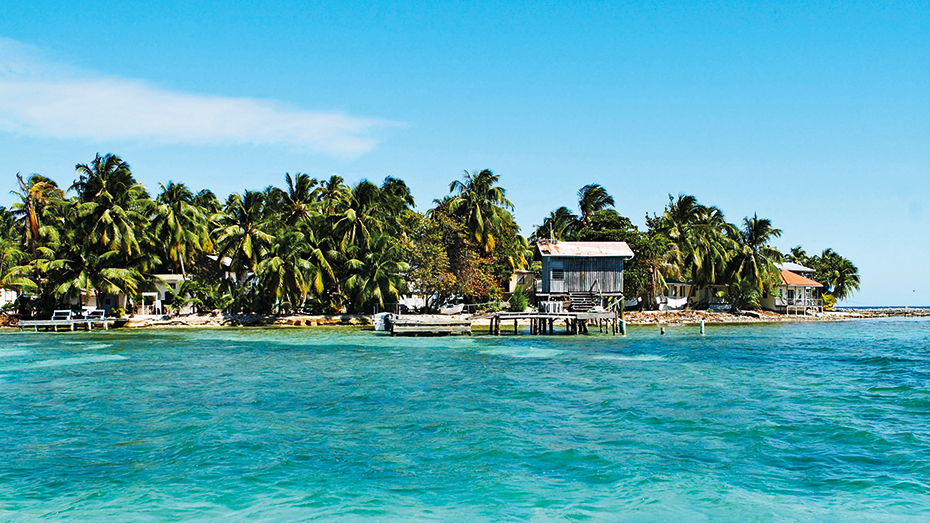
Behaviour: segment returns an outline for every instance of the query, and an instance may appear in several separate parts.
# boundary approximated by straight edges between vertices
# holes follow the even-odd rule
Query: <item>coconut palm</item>
[[[306,174],[298,173],[293,177],[287,172],[285,176],[286,186],[285,190],[274,188],[274,194],[283,223],[289,226],[293,226],[299,221],[306,221],[315,210],[315,202],[314,191],[319,182]]]
[[[493,251],[495,244],[495,235],[502,223],[509,214],[507,210],[513,208],[513,204],[505,197],[505,189],[498,186],[499,176],[494,174],[486,169],[472,174],[465,170],[462,181],[456,180],[450,183],[450,192],[456,193],[448,203],[448,209],[451,214],[462,219],[470,236],[479,244],[485,253],[489,253]]]
[[[538,226],[532,237],[535,240],[541,239],[558,240],[564,240],[575,230],[578,217],[571,212],[568,208],[563,206],[551,212],[549,216],[545,218],[542,225]]]
[[[380,225],[375,216],[378,206],[381,202],[380,189],[374,183],[363,181],[354,186],[349,193],[345,203],[345,210],[340,214],[334,228],[340,237],[340,249],[347,253],[355,247],[364,248],[368,243],[372,234],[380,231]]]
[[[100,302],[100,295],[122,293],[133,297],[147,285],[144,276],[133,267],[122,266],[120,251],[107,251],[101,254],[90,245],[72,245],[58,253],[59,257],[44,264],[43,269],[49,273],[53,293],[60,299],[80,298],[83,305],[83,296],[95,295],[98,305]]]
[[[777,249],[769,245],[769,240],[781,236],[781,230],[774,228],[769,219],[759,219],[755,213],[752,218],[744,218],[743,227],[735,237],[736,249],[728,264],[729,284],[734,290],[733,295],[741,299],[731,302],[734,312],[741,308],[758,305],[756,300],[748,299],[756,294],[745,293],[745,287],[750,286],[760,295],[777,282],[778,270],[774,263],[783,261],[783,256]]]
[[[191,262],[195,254],[202,251],[208,251],[212,248],[207,219],[202,210],[193,203],[194,195],[185,185],[169,182],[168,187],[160,183],[161,192],[156,199],[156,203],[151,221],[153,234],[166,253],[169,261],[186,277],[185,264]]]
[[[216,239],[217,253],[220,263],[226,257],[231,258],[231,267],[237,272],[245,268],[254,271],[274,237],[269,233],[267,221],[263,220],[265,200],[263,192],[247,191],[241,196],[234,192],[227,200],[224,211],[215,216],[215,228],[213,232]]]
[[[857,267],[848,260],[841,256],[831,249],[825,249],[816,263],[817,269],[816,278],[824,284],[836,300],[850,298],[860,287],[860,278]]]
[[[328,216],[335,216],[345,205],[350,197],[350,191],[343,178],[337,175],[332,175],[329,179],[321,183],[314,192],[314,196],[321,204],[323,213]]]
[[[401,261],[402,256],[396,241],[385,234],[380,233],[373,236],[367,250],[361,258],[351,260],[347,265],[352,269],[352,274],[346,281],[346,289],[349,296],[357,310],[361,310],[367,305],[374,302],[383,307],[386,300],[395,299],[407,289],[403,273],[409,269],[408,263]]]
[[[309,259],[308,246],[302,233],[295,229],[287,229],[280,232],[273,241],[266,256],[257,266],[257,274],[262,288],[275,297],[275,310],[292,309],[301,305],[305,297],[313,288],[318,294],[323,292],[322,273]]]
[[[213,192],[208,189],[204,189],[195,194],[191,201],[191,204],[200,209],[203,214],[208,218],[222,210],[222,205]]]
[[[18,196],[22,200],[12,206],[12,214],[17,217],[22,224],[22,229],[24,240],[33,256],[36,256],[36,243],[42,231],[42,219],[43,211],[55,200],[64,199],[64,193],[53,180],[37,174],[32,174],[25,182],[21,175],[17,172],[18,191],[11,191],[11,194]]]
[[[588,184],[581,188],[578,192],[580,215],[580,220],[582,227],[587,227],[591,216],[595,213],[615,205],[614,198],[608,194],[606,190],[600,184]]]
[[[102,157],[98,154],[91,164],[80,164],[75,167],[80,178],[70,187],[76,191],[80,206],[78,210],[83,220],[90,228],[87,234],[88,240],[104,249],[116,251],[128,256],[138,255],[140,251],[140,236],[144,234],[145,229],[142,225],[147,223],[146,214],[153,204],[145,188],[134,179],[128,164],[115,155],[108,154]]]
[[[406,232],[401,224],[401,218],[415,206],[415,201],[408,187],[404,181],[393,177],[386,177],[380,188],[377,215],[382,224],[382,229],[389,232],[396,237],[406,236]]]

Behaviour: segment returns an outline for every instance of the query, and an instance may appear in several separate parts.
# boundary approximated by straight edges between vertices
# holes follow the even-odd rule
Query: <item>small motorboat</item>
[[[394,314],[389,312],[383,312],[374,315],[372,320],[375,331],[390,331],[390,321],[394,318]]]

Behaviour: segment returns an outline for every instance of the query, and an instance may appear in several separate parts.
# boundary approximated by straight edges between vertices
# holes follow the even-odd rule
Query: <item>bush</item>
[[[525,311],[528,305],[528,298],[521,287],[518,287],[512,294],[509,301],[510,305],[510,310],[514,312],[521,312]]]

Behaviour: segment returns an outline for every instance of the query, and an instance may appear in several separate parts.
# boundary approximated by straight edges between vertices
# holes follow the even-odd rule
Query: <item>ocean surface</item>
[[[629,336],[521,336],[400,339],[349,328],[169,330],[49,333],[0,332],[0,521],[523,521],[696,521],[781,522],[930,521],[930,321],[916,317],[827,323],[709,326],[702,337],[697,327],[629,328]]]

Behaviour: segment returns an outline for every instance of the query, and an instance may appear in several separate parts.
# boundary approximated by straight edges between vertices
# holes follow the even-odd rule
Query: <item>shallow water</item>
[[[397,339],[353,329],[242,329],[81,332],[56,334],[0,333],[0,520],[179,521],[405,520],[818,521],[925,521],[930,519],[930,320],[893,319],[836,323],[708,327],[704,337],[693,327],[670,327],[664,337],[654,328],[631,328],[629,336],[476,337]]]

